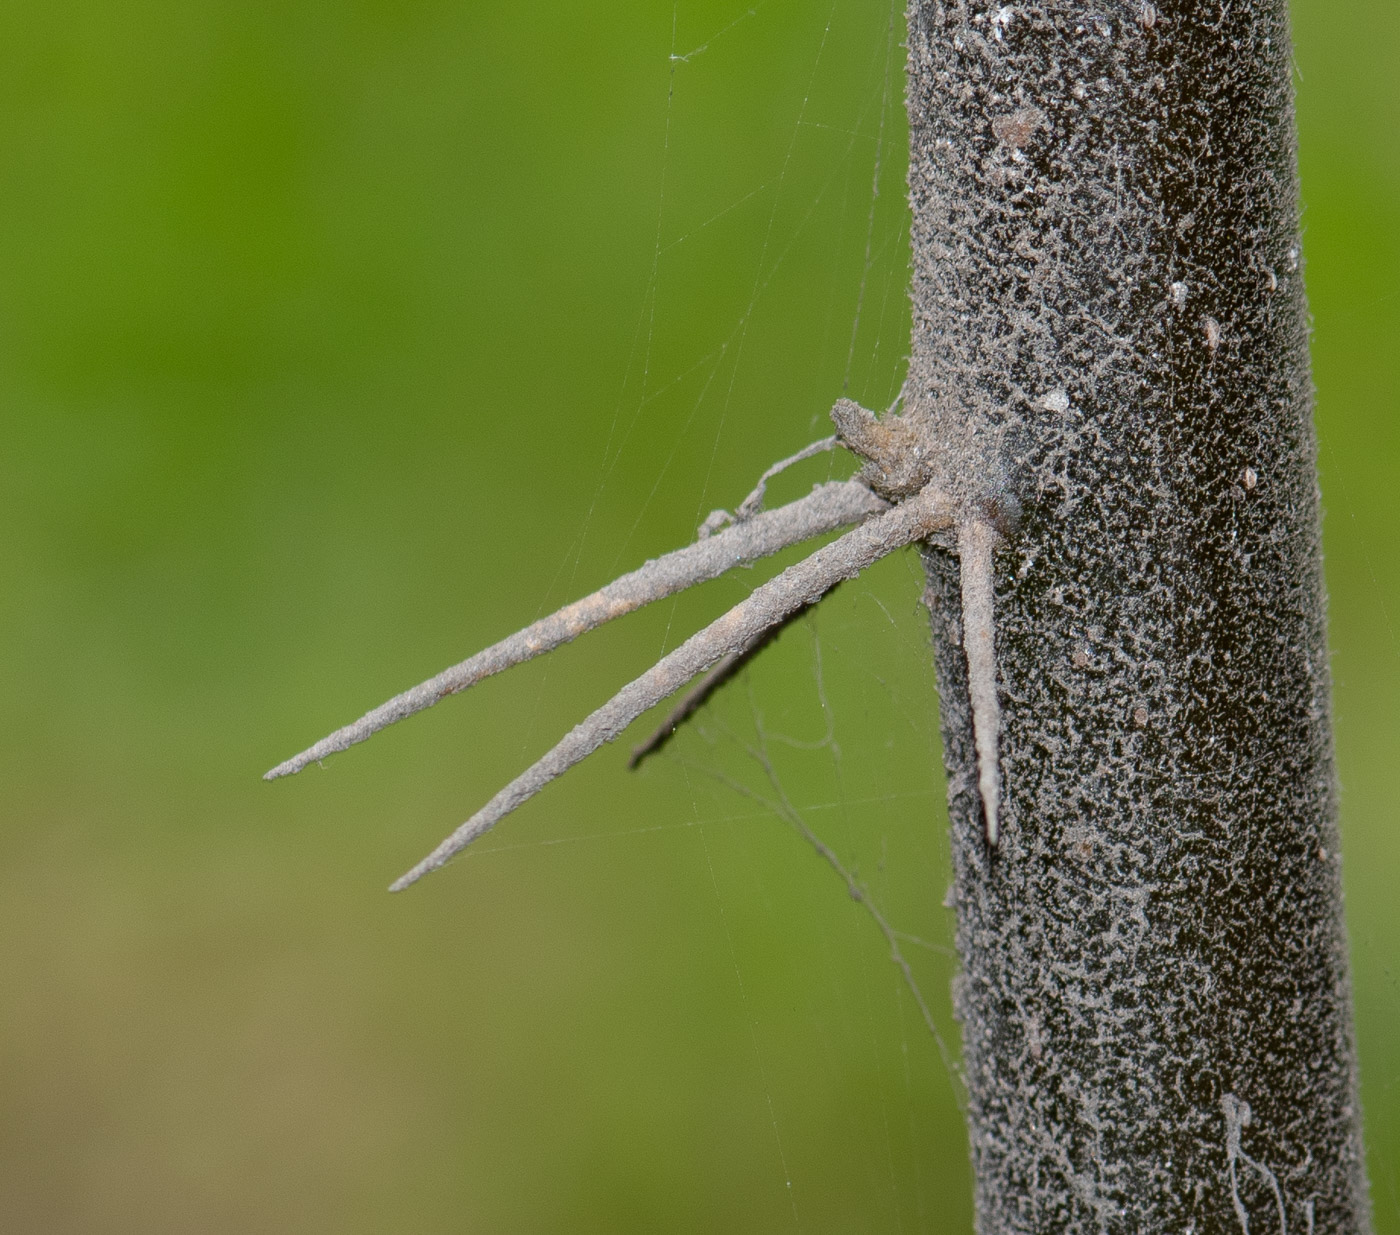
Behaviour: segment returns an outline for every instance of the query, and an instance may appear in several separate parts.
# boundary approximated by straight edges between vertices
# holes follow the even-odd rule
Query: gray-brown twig
[[[762,511],[767,482],[797,463],[821,453],[832,451],[838,446],[838,440],[835,434],[812,443],[801,450],[769,467],[761,476],[753,489],[735,511],[735,522],[741,522],[755,517]]]
[[[731,651],[744,647],[799,608],[815,602],[839,581],[854,577],[880,557],[952,525],[956,511],[950,500],[931,484],[926,489],[840,537],[754,590],[750,596],[667,655],[577,726],[548,753],[498,793],[484,807],[446,838],[434,851],[389,887],[392,892],[402,890],[437,868],[554,779],[605,743],[614,740],[635,718]],[[748,524],[739,524],[732,530],[741,531],[762,516]]]

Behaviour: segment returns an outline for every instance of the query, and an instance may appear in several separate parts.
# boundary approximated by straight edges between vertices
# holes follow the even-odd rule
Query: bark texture
[[[999,846],[986,843],[968,702],[957,556],[936,546],[925,550],[948,768],[962,974],[954,991],[964,1042],[980,1232],[1365,1232],[1368,1228],[1338,854],[1321,564],[1286,7],[1280,0],[971,4],[910,0],[909,33],[914,334],[904,416],[940,443],[963,500],[1020,513],[996,556],[996,652],[1001,709]]]

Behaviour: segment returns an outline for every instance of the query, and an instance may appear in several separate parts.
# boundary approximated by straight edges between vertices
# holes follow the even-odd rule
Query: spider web
[[[887,1229],[944,1230],[950,1212],[938,1193],[969,1197],[947,984],[954,971],[949,914],[940,904],[950,879],[932,667],[916,557],[902,553],[838,590],[732,681],[636,778],[618,786],[619,760],[610,759],[615,819],[521,841],[492,836],[471,850],[481,856],[515,849],[670,838],[710,893],[708,918],[692,928],[727,964],[726,1016],[746,1033],[754,1116],[770,1126],[772,1188],[785,1191],[794,1230],[818,1229],[823,1192],[815,1157],[811,1067],[821,1067],[832,1102],[850,1087],[862,1092],[846,1141],[859,1170],[880,1175],[859,1205]],[[612,575],[687,539],[712,507],[734,507],[768,463],[831,431],[826,412],[841,394],[883,409],[897,394],[908,337],[902,5],[842,1],[806,8],[768,1],[747,8],[678,3],[669,15],[653,225],[631,345],[596,463],[597,482],[539,611],[593,586],[579,566],[604,541]],[[763,569],[721,581],[591,637],[639,666],[653,661],[810,545]],[[770,508],[853,468],[840,454],[808,461],[772,484]],[[553,669],[541,668],[532,732],[554,728],[543,695]]]

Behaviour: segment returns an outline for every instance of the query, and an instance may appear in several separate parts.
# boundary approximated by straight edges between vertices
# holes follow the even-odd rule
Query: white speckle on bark
[[[1172,306],[1179,311],[1184,308],[1189,294],[1189,288],[1185,282],[1177,281],[1170,284],[1170,298]]]
[[[1041,406],[1046,410],[1058,414],[1069,412],[1070,402],[1067,392],[1062,388],[1057,388],[1045,394],[1041,400]]]

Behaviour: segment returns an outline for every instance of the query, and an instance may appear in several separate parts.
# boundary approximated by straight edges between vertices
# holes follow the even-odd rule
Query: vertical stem
[[[909,35],[914,331],[905,413],[930,424],[978,493],[1006,492],[1022,505],[1022,524],[996,555],[995,645],[1000,692],[1001,838],[995,853],[986,847],[962,637],[958,561],[938,548],[925,551],[948,765],[962,974],[958,980],[980,1232],[1239,1232],[1369,1231],[1342,906],[1287,22],[1284,0],[1123,0],[975,6],[956,0],[910,0]]]

